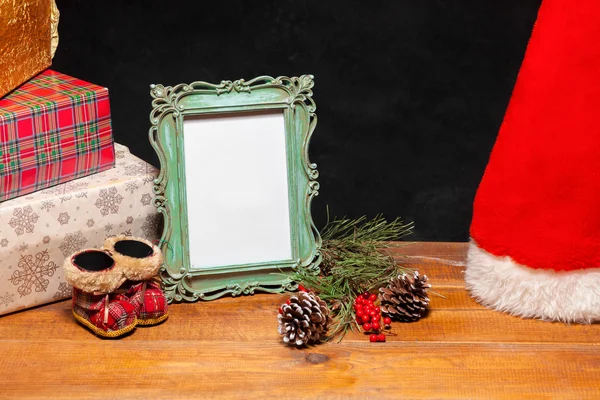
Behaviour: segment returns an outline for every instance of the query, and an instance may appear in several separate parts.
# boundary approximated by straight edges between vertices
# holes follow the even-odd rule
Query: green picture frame
[[[286,273],[300,266],[319,271],[321,238],[311,216],[311,204],[319,189],[317,165],[309,161],[309,143],[317,122],[315,103],[312,98],[313,75],[305,75],[298,77],[278,77],[262,76],[246,81],[242,79],[214,84],[201,81],[173,86],[150,85],[153,109],[150,115],[149,139],[159,158],[161,170],[154,182],[154,204],[164,217],[164,229],[159,245],[165,258],[160,272],[163,288],[169,302],[212,300],[227,295],[253,294],[258,291],[272,293],[296,289],[297,285],[286,277]],[[226,118],[246,113],[283,113],[281,146],[285,152],[287,184],[287,204],[289,223],[290,257],[232,264],[228,263],[197,267],[197,260],[191,260],[190,249],[199,247],[197,236],[191,244],[189,234],[208,227],[198,219],[189,220],[189,212],[197,210],[187,205],[186,161],[189,175],[198,173],[189,163],[197,157],[186,157],[186,136],[191,144],[194,137],[188,122],[196,118]],[[237,241],[245,239],[232,235],[229,245],[235,248]],[[205,192],[208,196],[212,189],[207,187]],[[243,192],[239,198],[244,201]]]

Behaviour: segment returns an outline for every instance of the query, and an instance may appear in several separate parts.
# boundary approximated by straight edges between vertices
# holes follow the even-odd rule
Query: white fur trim
[[[122,270],[127,279],[135,281],[141,281],[150,279],[156,276],[163,262],[162,253],[158,247],[148,240],[141,238],[122,235],[107,238],[103,247],[111,253],[119,269]],[[150,257],[140,258],[130,257],[117,252],[114,247],[116,243],[123,240],[131,240],[143,242],[152,248],[153,253]]]
[[[100,271],[86,271],[79,268],[73,263],[73,259],[76,255],[89,250],[76,252],[65,259],[63,266],[65,273],[65,278],[68,283],[81,290],[88,293],[98,292],[105,293],[111,293],[123,284],[127,279],[116,265],[109,269]]]
[[[523,317],[555,321],[586,323],[600,321],[600,268],[571,271],[559,271],[534,269],[518,264],[508,256],[504,257],[495,256],[478,247],[472,240],[469,244],[467,267],[465,274],[466,285],[474,298],[487,307]]]

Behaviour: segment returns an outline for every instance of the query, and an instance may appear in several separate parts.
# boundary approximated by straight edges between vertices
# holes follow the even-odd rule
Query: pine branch
[[[322,261],[319,274],[304,268],[298,268],[290,279],[314,291],[329,304],[334,315],[334,325],[330,331],[330,338],[340,334],[340,341],[349,329],[356,325],[352,305],[354,298],[359,294],[380,287],[399,274],[410,270],[397,266],[395,261],[386,251],[390,241],[398,240],[412,233],[413,223],[405,223],[399,218],[389,223],[382,215],[378,215],[370,221],[364,216],[357,219],[337,218],[327,223],[321,233],[323,244],[321,249]]]

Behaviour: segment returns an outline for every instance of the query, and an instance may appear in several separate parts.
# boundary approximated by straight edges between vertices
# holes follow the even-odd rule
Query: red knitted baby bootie
[[[75,253],[65,260],[64,267],[66,280],[73,286],[73,315],[77,321],[101,337],[114,338],[124,335],[134,329],[138,323],[134,307],[123,294],[112,293],[127,279],[116,265],[112,257],[104,251],[91,249]]]
[[[144,239],[121,235],[109,238],[105,242],[105,247],[112,255],[116,263],[130,282],[130,285],[126,293],[136,310],[138,325],[154,325],[168,319],[168,307],[166,298],[160,286],[154,280],[163,261],[161,249]]]
[[[134,329],[137,324],[136,311],[135,306],[129,302],[127,298],[122,294],[100,294],[84,292],[74,287],[73,290],[73,312],[75,319],[98,335],[103,337],[114,338],[124,335]]]
[[[134,283],[127,292],[129,300],[135,308],[139,325],[154,325],[163,321],[168,317],[167,308],[168,307],[166,299],[159,285],[153,281],[145,281]]]

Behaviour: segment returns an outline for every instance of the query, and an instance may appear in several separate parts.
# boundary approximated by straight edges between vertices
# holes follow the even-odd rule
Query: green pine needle
[[[410,270],[399,266],[385,249],[390,247],[389,241],[398,240],[412,233],[413,223],[405,223],[399,218],[389,223],[382,215],[378,215],[370,221],[364,216],[357,219],[336,218],[327,223],[321,234],[323,241],[321,250],[322,260],[319,274],[306,268],[299,268],[292,274],[291,279],[314,291],[322,299],[328,303],[334,316],[334,323],[329,335],[330,339],[340,334],[340,341],[348,330],[358,326],[355,322],[352,304],[357,295],[386,285],[390,279]]]

